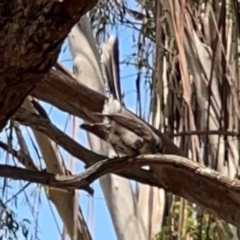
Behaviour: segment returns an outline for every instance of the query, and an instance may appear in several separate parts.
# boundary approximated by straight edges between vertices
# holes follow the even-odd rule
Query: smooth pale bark
[[[211,82],[211,90],[212,98],[215,104],[210,103],[209,102],[209,92],[207,84],[210,82],[211,66],[211,59],[206,49],[200,41],[193,29],[192,40],[187,35],[185,39],[185,45],[191,71],[194,77],[198,102],[202,113],[202,117],[203,129],[205,129],[208,121],[209,121],[209,130],[218,130],[221,124],[223,124],[219,122],[222,107],[220,94],[218,86],[216,74],[214,69],[213,74]],[[228,165],[226,169],[225,164],[225,145],[224,136],[210,135],[208,137],[210,143],[213,162],[212,166],[217,166],[217,170],[223,174],[231,177],[232,179],[236,175],[239,157],[236,147],[232,141],[229,141],[230,148],[232,150],[228,156]],[[208,79],[202,78],[205,73]],[[208,117],[208,111],[211,114]],[[209,108],[207,107],[210,104]]]
[[[220,124],[219,120],[221,113],[222,106],[221,102],[221,98],[219,90],[219,85],[214,66],[213,72],[211,75],[212,67],[212,55],[211,50],[201,42],[196,32],[191,24],[190,18],[186,13],[184,21],[188,24],[184,33],[184,49],[187,59],[187,63],[193,77],[195,84],[198,103],[201,109],[201,118],[202,129],[205,130],[207,126],[210,131],[218,130],[223,123]],[[228,136],[228,141],[230,152],[228,159],[227,166],[225,164],[225,160],[224,158],[226,149],[223,136],[213,135],[208,135],[210,145],[211,163],[212,168],[216,166],[218,171],[233,178],[236,175],[239,158],[237,141]],[[174,4],[174,9],[170,9],[173,5],[173,1],[165,1],[161,3],[162,10],[170,13],[167,18],[170,29],[173,35],[175,35],[173,19],[179,19],[178,15],[180,10],[181,1],[176,1]],[[237,104],[236,89],[231,88],[232,94],[231,100],[235,109],[238,109]],[[229,116],[230,128],[234,128],[235,126],[231,117]],[[152,8],[148,5],[149,1],[138,1],[149,8]],[[211,91],[211,99],[212,103],[209,103],[209,88]],[[204,21],[204,26],[211,25],[206,23],[206,18]],[[221,50],[220,42],[218,42],[218,48],[216,48]],[[210,35],[208,35],[206,41],[209,42]],[[209,32],[209,27],[204,30]],[[229,82],[231,77],[227,77]],[[218,50],[215,54],[219,54]],[[211,84],[210,88],[207,84]],[[217,24],[215,23],[214,30]]]
[[[139,209],[141,209],[142,215],[143,220],[148,232],[148,236],[149,238],[153,238],[160,232],[161,232],[163,220],[164,219],[165,203],[165,196],[166,198],[165,190],[150,186],[142,185],[144,184],[139,184],[139,197],[138,201]],[[153,108],[154,114],[155,117],[153,122],[156,127],[159,126],[160,114],[160,107],[158,108],[157,109],[156,104]]]
[[[81,240],[92,239],[88,231],[87,226],[80,212],[75,207],[76,196],[74,191],[70,192],[61,191],[59,190],[55,190],[49,187],[47,195],[52,202],[55,206],[66,227],[70,237],[73,239],[75,234],[74,230],[74,226],[78,227],[77,228],[77,240]],[[32,129],[38,145],[41,151],[43,158],[45,162],[47,171],[51,173],[61,174],[65,174],[65,168],[61,160],[59,149],[56,143],[49,138],[45,135],[36,130]],[[23,105],[27,110],[33,113],[38,114],[38,113],[33,107],[31,103],[29,98],[27,98]],[[74,221],[76,212],[77,214],[77,221]]]
[[[155,237],[162,230],[162,226],[164,218],[166,197],[165,190],[153,187],[140,184],[139,189],[139,198],[138,203],[140,208],[143,215],[143,220],[148,229],[148,238],[151,239]],[[160,44],[156,44],[155,48],[155,54],[156,54],[154,67],[153,84],[153,89],[152,93],[150,106],[152,106],[151,115],[152,124],[157,130],[160,126],[160,130],[164,120],[162,119],[164,115],[161,109],[161,102],[163,98],[163,92],[166,92],[167,86],[168,84],[163,84],[163,80],[166,83],[166,71],[163,70],[164,64],[163,59],[163,54],[161,53],[162,47]],[[161,42],[161,38],[160,34],[161,28],[161,22],[160,1],[156,1],[155,3],[148,4],[148,7],[155,5],[155,11],[156,37],[156,42]]]
[[[133,194],[131,186],[129,181],[117,176],[108,175],[100,178],[100,182],[114,226],[118,239],[127,239],[146,240],[146,235],[145,228],[142,223],[141,217],[138,210],[135,197]],[[104,84],[101,71],[99,56],[89,23],[87,18],[85,15],[77,25],[73,28],[68,37],[70,48],[73,58],[73,65],[74,74],[78,82],[104,95]],[[112,149],[105,143],[104,143],[98,138],[88,133],[89,144],[92,150],[98,153],[108,156],[112,155]]]

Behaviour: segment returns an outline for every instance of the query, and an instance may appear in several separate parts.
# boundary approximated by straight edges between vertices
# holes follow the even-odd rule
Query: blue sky
[[[38,234],[39,239],[49,240],[52,239],[60,239],[63,227],[62,222],[54,206],[47,199],[43,189],[40,192],[40,187],[33,184],[18,196],[17,207],[11,202],[7,205],[17,213],[17,218],[20,220],[24,218],[28,219],[32,221],[30,225],[31,233],[35,232],[34,226],[38,223],[33,221],[38,214],[38,221],[39,225]],[[98,180],[94,184],[95,193],[93,197],[88,196],[85,192],[80,191],[80,204],[86,220],[89,224],[92,233],[93,239],[100,240],[106,239],[115,240],[116,238],[115,234],[108,210],[107,211],[106,203],[99,185]],[[121,65],[121,82],[122,90],[125,94],[125,102],[128,108],[134,111],[136,103],[136,90],[135,86],[136,74],[136,70],[135,66],[129,65]],[[124,59],[130,54],[136,51],[132,37],[133,31],[125,26],[118,26],[117,31],[113,29],[111,33],[119,37],[120,49],[120,60]],[[53,123],[61,129],[66,131],[70,136],[72,131],[72,117],[44,103],[43,105],[50,116]],[[12,186],[4,191],[4,199],[8,199],[22,187],[27,183],[25,182],[16,182],[8,180],[8,185]],[[32,141],[35,142],[30,130],[22,127],[27,142],[33,158],[35,159],[37,164],[39,163],[38,156],[34,150]],[[64,52],[61,53],[59,59],[65,66],[72,70],[71,56],[65,42],[63,46]],[[84,132],[79,130],[77,140],[87,147],[86,136]],[[148,100],[145,93],[144,94],[146,88],[143,80],[141,83],[142,97],[143,108]],[[76,167],[76,172],[80,172],[83,170],[83,166],[79,160],[75,159]],[[62,158],[68,163],[69,155],[61,148]],[[6,155],[1,150],[1,162],[6,162]],[[36,211],[34,214],[31,209],[26,196],[29,196],[29,200]],[[5,140],[7,135],[3,132],[0,137]],[[11,155],[7,157],[11,160]]]

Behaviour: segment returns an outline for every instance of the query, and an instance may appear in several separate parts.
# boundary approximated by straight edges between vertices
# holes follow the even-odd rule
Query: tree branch
[[[79,83],[72,77],[59,70],[51,69],[49,73],[45,75],[43,79],[39,82],[34,90],[33,89],[32,95],[37,98],[41,100],[49,103],[53,105],[63,111],[79,117],[87,121],[93,122],[99,120],[95,115],[89,116],[86,112],[88,109],[88,112],[101,112],[103,108],[104,101],[106,100],[106,97]]]
[[[186,158],[173,155],[146,155],[144,156],[140,156],[134,159],[129,157],[109,159],[96,163],[81,174],[70,176],[64,176],[32,171],[4,165],[0,165],[0,177],[9,177],[15,179],[19,179],[48,185],[59,188],[73,189],[76,188],[80,189],[91,183],[103,175],[110,173],[116,173],[124,170],[147,165],[158,167],[162,171],[162,175],[153,175],[152,178],[155,182],[155,186],[165,189],[196,203],[217,217],[221,218],[230,223],[240,228],[240,180],[232,180],[215,171],[206,168]]]
[[[79,117],[87,121],[95,123],[101,121],[101,117],[100,117],[92,113],[97,112],[102,112],[104,102],[106,99],[106,97],[95,91],[83,85],[75,80],[70,74],[66,74],[65,71],[58,70],[52,69],[49,74],[45,75],[44,79],[40,82],[32,93],[34,97],[52,104],[62,110]],[[163,153],[183,155],[185,154],[168,138],[163,134],[145,122],[160,138],[162,141],[165,152]],[[137,116],[131,112],[124,108],[123,108],[126,113],[133,118],[137,118]]]
[[[173,156],[176,161],[161,163],[161,167],[154,168],[154,171],[149,179],[145,175],[146,184],[150,179],[149,184],[163,188],[196,203],[216,216],[220,217],[237,226],[240,226],[240,214],[237,210],[239,207],[239,184],[238,180],[231,180],[223,177],[218,173],[201,167],[192,162],[188,162],[186,166],[181,161],[176,164],[177,159],[183,159],[177,156]],[[91,90],[80,84],[72,77],[59,70],[54,70],[52,69],[38,85],[33,92],[34,96],[58,107],[62,110],[70,113],[91,122],[100,121],[93,115],[87,113],[91,112],[101,112],[104,103],[105,97],[98,93]],[[128,169],[128,177],[137,180],[130,172],[135,172],[135,169]],[[177,154],[173,148],[171,154]],[[143,174],[149,176],[146,170]],[[171,144],[167,150],[171,151]],[[169,142],[171,140],[167,140],[167,145]],[[62,91],[64,88],[64,95]]]
[[[44,118],[39,115],[31,113],[25,109],[21,107],[18,111],[12,118],[18,121],[25,126],[29,126],[34,129],[44,134],[50,138],[58,144],[75,157],[81,160],[88,166],[89,166],[101,160],[106,159],[106,156],[100,155],[93,152],[87,149],[64,133],[51,123],[49,119]],[[137,168],[133,171],[126,169],[124,172],[118,173],[119,175],[130,179],[134,179],[139,182],[155,186],[155,182],[152,179],[152,174],[142,169]],[[16,153],[14,156],[17,157]]]
[[[44,118],[39,115],[32,113],[21,107],[12,118],[13,119],[17,121],[26,126],[28,126],[44,134],[49,137],[59,145],[64,148],[71,154],[77,158],[80,159],[84,159],[87,165],[88,164],[89,165],[94,163],[97,161],[102,160],[102,156],[94,153],[84,147],[55,126],[56,125],[53,125],[49,119]]]

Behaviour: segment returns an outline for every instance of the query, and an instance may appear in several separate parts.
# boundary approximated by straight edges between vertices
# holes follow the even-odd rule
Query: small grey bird
[[[130,114],[124,107],[123,109],[120,102],[112,97],[105,103],[102,114],[96,113],[98,115],[103,116],[103,123],[90,124],[84,123],[80,127],[92,133],[112,145],[117,154],[130,156],[134,155],[145,154],[152,154],[156,153],[161,152],[162,146],[160,138],[152,131],[146,123],[136,116]]]
[[[103,64],[103,68],[111,95],[105,104],[102,113],[96,114],[103,117],[103,122],[101,123],[89,124],[85,123],[80,126],[87,131],[92,133],[110,144],[114,149],[117,154],[122,155],[128,155],[128,156],[161,152],[162,148],[162,142],[159,136],[142,120],[135,115],[131,113],[123,107],[120,84],[118,39],[115,37],[110,37],[108,41],[104,44],[102,49],[103,51],[101,58]]]

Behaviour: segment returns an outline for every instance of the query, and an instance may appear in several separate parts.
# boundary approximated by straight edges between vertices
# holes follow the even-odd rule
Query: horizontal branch
[[[79,189],[84,188],[97,179],[102,176],[109,173],[116,173],[124,170],[147,165],[161,169],[162,175],[153,175],[152,178],[155,179],[156,186],[172,192],[199,205],[217,217],[221,218],[230,223],[240,228],[240,180],[232,180],[215,171],[206,168],[186,158],[173,155],[146,155],[144,156],[140,156],[134,159],[129,157],[109,159],[96,163],[81,174],[69,176],[64,176],[32,171],[4,165],[0,165],[0,177],[9,177],[15,179],[19,179],[66,189]]]
[[[206,135],[204,136],[213,135],[222,135],[227,136],[238,137],[240,136],[240,132],[233,131],[219,130],[206,130],[200,131],[202,130],[198,130],[194,131],[189,131],[174,133],[167,132],[166,134],[172,137],[180,136],[184,136],[201,135]]]
[[[42,171],[38,171],[25,169],[17,167],[10,166],[8,165],[0,164],[0,176],[3,177],[10,178],[16,180],[22,180],[40,184],[52,186],[53,187],[63,188],[65,187],[61,184],[59,182],[56,178],[56,175],[51,173],[49,173]]]
[[[50,120],[42,117],[42,116],[32,113],[21,107],[13,117],[14,120],[19,121],[22,125],[29,126],[34,129],[44,134],[54,141],[75,157],[81,160],[88,166],[89,166],[101,160],[106,159],[106,156],[100,155],[93,152],[87,149],[83,146],[70,137],[62,131],[52,124]],[[147,171],[138,168],[133,171],[127,169],[123,172],[117,174],[132,180],[135,180],[144,184],[149,184],[147,185],[155,186],[156,184],[151,174]],[[14,156],[17,157],[16,153]],[[20,161],[22,159],[17,159]]]

